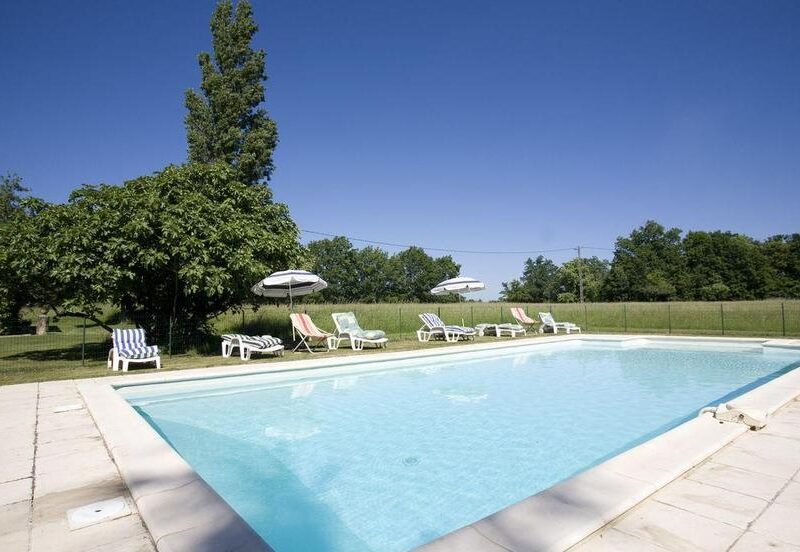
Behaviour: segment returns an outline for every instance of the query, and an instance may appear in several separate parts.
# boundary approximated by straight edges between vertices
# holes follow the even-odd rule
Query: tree
[[[764,241],[761,248],[772,270],[772,277],[767,286],[768,295],[774,297],[800,298],[800,234],[796,233],[789,235],[779,235],[773,236]]]
[[[389,287],[387,291],[389,300],[398,301],[423,302],[436,300],[441,301],[454,301],[458,298],[454,296],[433,296],[429,291],[441,281],[458,276],[460,269],[460,265],[454,262],[451,256],[445,256],[434,259],[421,248],[417,247],[411,247],[391,257],[388,264],[388,277]]]
[[[686,234],[683,241],[688,275],[687,299],[714,300],[731,300],[758,299],[766,297],[769,283],[774,278],[767,258],[758,242],[744,235],[718,231],[710,232],[694,231]]]
[[[240,0],[234,10],[232,0],[222,0],[215,9],[211,22],[214,55],[204,52],[198,56],[202,77],[200,94],[191,89],[186,92],[185,103],[188,113],[185,120],[187,135],[189,161],[201,163],[225,162],[234,167],[237,181],[247,184],[254,184],[264,179],[269,179],[274,169],[272,155],[278,141],[277,126],[261,105],[265,98],[265,51],[251,49],[251,41],[258,28],[253,19],[251,4],[245,0]]]
[[[557,286],[560,291],[557,300],[561,302],[574,302],[580,299],[580,271],[578,267],[582,268],[584,293],[585,300],[590,302],[599,301],[602,287],[609,271],[609,262],[594,256],[589,258],[573,259],[566,262],[558,269],[557,278],[558,282]]]
[[[558,292],[558,268],[552,260],[539,255],[535,260],[528,258],[525,262],[521,279],[502,283],[501,299],[505,301],[520,302],[542,302],[555,300]]]
[[[649,301],[668,300],[681,297],[687,287],[687,274],[681,238],[681,230],[677,228],[666,229],[656,221],[647,221],[643,226],[632,231],[628,237],[619,237],[617,240],[609,278],[602,294],[612,300],[619,299]]]
[[[359,276],[360,288],[358,300],[363,302],[376,303],[387,300],[390,288],[389,279],[389,256],[387,252],[377,247],[368,246],[356,251],[356,265]]]
[[[41,205],[31,216],[26,217],[13,237],[10,248],[14,257],[10,264],[20,273],[32,275],[29,284],[35,303],[52,307],[58,315],[85,315],[108,329],[98,315],[102,304],[118,304],[126,315],[150,333],[176,319],[182,322],[177,332],[187,336],[204,330],[209,319],[252,298],[250,287],[267,273],[301,263],[303,252],[298,240],[298,231],[285,205],[272,202],[267,187],[239,184],[232,168],[224,164],[170,166],[160,172],[126,182],[121,186],[84,186],[74,191],[65,205]]]
[[[310,255],[313,260],[312,271],[317,274],[332,285],[309,297],[310,301],[335,303],[357,301],[361,296],[361,281],[357,259],[357,253],[348,239],[344,237],[336,237],[331,239],[325,239],[309,242],[307,246]]]
[[[8,246],[18,229],[21,220],[28,215],[24,207],[23,194],[30,191],[22,185],[22,180],[18,175],[10,173],[0,177],[0,333],[15,332],[20,329],[21,323],[19,314],[21,309],[26,303],[28,299],[24,282],[24,276],[10,266],[14,255]]]

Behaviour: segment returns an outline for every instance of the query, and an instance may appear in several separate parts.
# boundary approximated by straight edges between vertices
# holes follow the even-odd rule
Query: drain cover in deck
[[[132,513],[126,499],[120,496],[112,499],[94,503],[66,511],[70,530],[74,530],[110,520],[126,516]]]

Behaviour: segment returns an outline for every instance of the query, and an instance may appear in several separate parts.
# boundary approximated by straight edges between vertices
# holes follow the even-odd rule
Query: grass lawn
[[[782,337],[800,337],[800,301],[768,301],[716,303],[637,303],[535,304],[523,305],[533,318],[539,311],[551,311],[557,320],[576,322],[585,332],[632,333],[669,333],[679,335]],[[91,377],[119,374],[105,368],[110,342],[109,333],[89,322],[84,330],[83,319],[64,318],[51,321],[49,333],[43,336],[26,335],[0,336],[0,385],[27,382]],[[296,308],[306,311],[322,329],[333,330],[330,313],[340,311],[353,311],[365,329],[379,328],[386,331],[390,339],[389,351],[407,350],[449,345],[442,343],[418,344],[414,332],[420,325],[417,314],[423,312],[437,312],[446,323],[472,325],[482,322],[511,322],[509,307],[513,304],[464,302],[444,304],[376,304],[330,305],[302,304]],[[239,364],[240,358],[222,359],[219,350],[219,340],[214,338],[202,343],[174,343],[171,357],[168,325],[149,337],[150,342],[158,344],[162,350],[163,370],[182,369]],[[254,310],[226,314],[213,321],[216,333],[272,334],[290,340],[289,311],[286,306],[264,306]],[[110,308],[104,313],[104,319],[118,325],[119,313]],[[315,358],[354,353],[348,348],[328,353],[318,353]],[[284,360],[309,358],[309,353],[286,353]],[[254,355],[252,362],[272,362],[269,356]],[[151,369],[132,366],[130,374]]]

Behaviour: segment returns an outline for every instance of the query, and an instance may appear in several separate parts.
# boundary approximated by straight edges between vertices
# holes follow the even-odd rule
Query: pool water
[[[319,550],[388,551],[409,550],[540,491],[693,417],[701,407],[728,399],[799,365],[800,352],[770,352],[761,347],[679,346],[653,343],[635,348],[613,343],[572,342],[555,345],[537,345],[370,366],[377,371],[332,377],[302,380],[269,382],[258,376],[121,388],[120,392],[233,508],[278,552]]]

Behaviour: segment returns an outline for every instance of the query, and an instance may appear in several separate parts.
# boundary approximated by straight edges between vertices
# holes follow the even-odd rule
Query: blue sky
[[[539,250],[581,245],[612,247],[614,239],[650,218],[685,229],[728,229],[758,237],[796,231],[800,192],[800,3],[792,1],[576,2],[317,2],[286,0],[253,2],[260,29],[255,45],[268,51],[267,106],[281,131],[272,186],[277,200],[288,203],[301,228],[394,242],[470,250]],[[36,196],[60,202],[80,183],[117,183],[185,160],[183,90],[198,86],[197,52],[210,49],[209,19],[214,1],[3,2],[0,6],[0,76],[0,172],[18,172]],[[501,282],[519,275],[525,255],[454,254],[464,274],[487,280],[486,298],[496,296]],[[559,262],[569,258],[569,252],[550,255]]]

